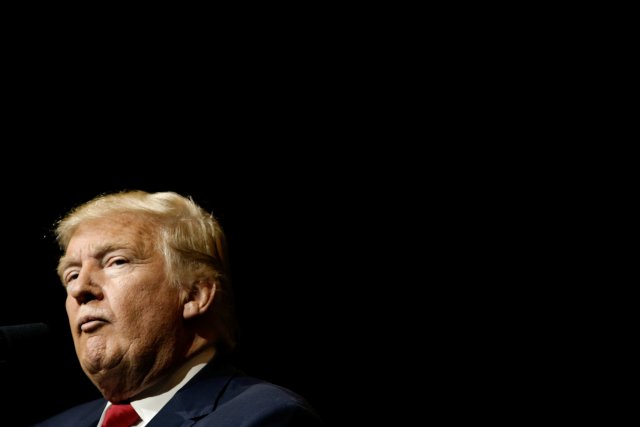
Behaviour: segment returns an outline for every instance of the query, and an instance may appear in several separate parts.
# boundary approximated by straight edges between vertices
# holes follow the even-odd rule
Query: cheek
[[[77,312],[77,304],[76,304],[74,299],[69,296],[67,296],[65,302],[65,307],[67,315],[70,321],[72,321],[75,316]]]
[[[114,301],[113,307],[117,305],[120,309],[119,315],[127,319],[126,324],[130,326],[133,330],[130,332],[144,334],[146,331],[174,326],[181,311],[180,297],[177,292],[170,290],[171,291],[154,289],[150,293],[145,291],[128,294],[123,294],[119,296],[117,303]]]

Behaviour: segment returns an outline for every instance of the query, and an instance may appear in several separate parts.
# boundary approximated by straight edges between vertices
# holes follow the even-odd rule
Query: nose
[[[83,267],[80,271],[78,277],[67,286],[67,292],[69,296],[76,300],[79,305],[83,305],[95,300],[100,300],[103,298],[102,287],[97,277],[97,272],[92,271],[90,267]]]

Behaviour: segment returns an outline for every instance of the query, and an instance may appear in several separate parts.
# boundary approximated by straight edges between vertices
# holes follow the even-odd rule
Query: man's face
[[[66,308],[76,351],[84,371],[102,391],[116,386],[113,381],[145,382],[174,362],[176,350],[182,337],[182,315],[181,292],[168,283],[165,272],[165,263],[161,253],[154,246],[156,235],[150,222],[128,215],[118,216],[89,221],[81,224],[74,233],[60,263],[62,280],[67,290]]]

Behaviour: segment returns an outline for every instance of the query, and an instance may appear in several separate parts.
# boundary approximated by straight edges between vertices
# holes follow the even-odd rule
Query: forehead
[[[97,246],[102,246],[107,245],[111,246],[130,247],[140,249],[151,247],[155,241],[157,235],[157,231],[152,222],[147,218],[136,216],[129,214],[119,214],[102,218],[86,220],[79,224],[72,234],[67,249],[66,253],[70,254],[78,250],[85,250]]]

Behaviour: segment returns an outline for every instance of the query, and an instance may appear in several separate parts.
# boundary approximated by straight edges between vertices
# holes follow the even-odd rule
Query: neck
[[[161,394],[170,390],[183,381],[188,372],[195,366],[202,363],[206,363],[214,358],[216,351],[214,347],[210,346],[209,347],[203,348],[198,352],[193,354],[182,364],[171,370],[161,377],[152,385],[133,397],[131,400],[137,400]]]

